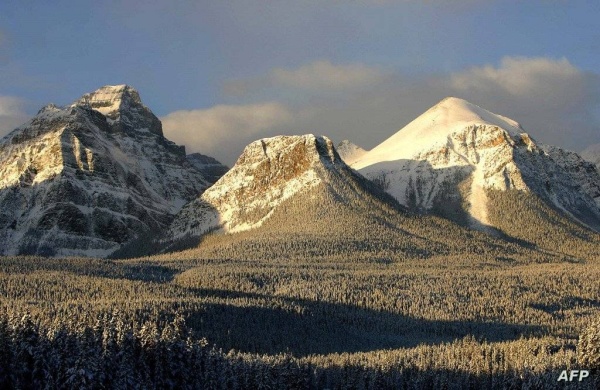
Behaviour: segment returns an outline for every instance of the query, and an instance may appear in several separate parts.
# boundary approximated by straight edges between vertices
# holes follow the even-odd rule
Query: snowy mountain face
[[[171,227],[169,236],[175,240],[187,234],[198,235],[215,228],[221,228],[227,232],[237,232],[260,226],[278,204],[300,191],[306,191],[323,181],[322,172],[326,165],[343,164],[333,147],[332,142],[325,137],[316,137],[312,135],[304,136],[282,136],[255,141],[246,147],[233,168],[196,200],[187,205],[176,218]]]
[[[338,153],[342,159],[346,164],[351,165],[362,157],[367,151],[356,145],[348,140],[344,140],[339,143],[336,149]]]
[[[580,186],[582,191],[591,197],[595,202],[600,210],[600,174],[594,163],[587,161],[577,153],[559,148],[554,146],[542,145],[541,147],[548,156],[565,171],[569,174],[576,184]]]
[[[317,209],[327,208],[341,213],[341,209],[354,202],[361,207],[378,201],[372,199],[378,195],[363,194],[366,187],[373,187],[376,193],[394,202],[389,196],[372,185],[369,181],[358,175],[343,162],[336,151],[331,140],[323,136],[305,135],[303,136],[281,136],[259,140],[248,145],[234,166],[220,180],[207,190],[196,200],[185,206],[175,219],[166,237],[172,241],[188,236],[199,236],[210,230],[219,229],[224,232],[232,233],[245,231],[259,227],[271,218],[283,204],[307,204],[313,201],[322,206],[311,207],[319,216],[311,218],[304,214],[306,224],[320,224],[319,219],[325,215]],[[290,227],[284,221],[280,227],[280,231]],[[286,218],[290,222],[293,218],[290,213]],[[360,198],[360,201],[351,201],[351,198]],[[335,204],[325,205],[332,199]],[[372,213],[378,207],[373,205]],[[300,229],[296,226],[292,229]]]
[[[120,85],[116,86],[105,86],[91,93],[85,94],[72,105],[87,106],[103,114],[111,128],[112,132],[117,133],[134,134],[148,132],[152,134],[162,136],[162,125],[160,121],[147,107],[142,104],[139,94],[136,90],[129,86],[125,85]]]
[[[249,144],[232,169],[197,199],[185,206],[161,239],[143,247],[154,246],[158,251],[191,250],[180,255],[192,258],[216,258],[271,259],[274,255],[291,260],[313,258],[317,260],[323,256],[334,257],[343,262],[349,259],[361,259],[367,261],[388,261],[392,259],[421,259],[439,256],[459,256],[466,259],[485,254],[492,256],[502,247],[505,255],[529,261],[551,261],[563,257],[544,253],[463,228],[442,218],[410,214],[389,195],[344,163],[327,137],[306,136],[282,136],[260,140]]]
[[[31,120],[0,140],[0,254],[21,254],[106,256],[139,235],[164,228],[185,203],[194,198],[210,184],[186,157],[184,148],[164,138],[160,121],[141,101],[138,92],[128,86],[105,86],[79,99],[68,107],[46,106]]]
[[[447,98],[410,123],[387,140],[362,156],[351,165],[368,178],[376,182],[401,203],[411,208],[426,212],[433,212],[483,230],[496,224],[489,219],[489,190],[505,192],[513,190],[535,194],[552,207],[595,229],[600,229],[600,212],[593,197],[597,195],[597,183],[594,178],[584,178],[589,167],[567,168],[569,158],[565,156],[553,158],[541,148],[526,134],[518,123],[508,118],[490,112],[458,98]],[[579,172],[579,179],[574,178],[573,171]]]

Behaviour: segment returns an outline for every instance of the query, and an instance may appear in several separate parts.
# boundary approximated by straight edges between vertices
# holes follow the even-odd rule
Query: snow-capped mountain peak
[[[112,86],[110,85],[104,86],[93,92],[84,95],[73,103],[72,106],[80,105],[83,106],[88,106],[104,115],[115,131],[127,132],[134,131],[144,131],[163,136],[162,124],[149,108],[144,105],[137,90],[130,86],[124,84]]]
[[[68,107],[44,106],[35,117],[0,140],[0,254],[30,254],[106,256],[130,241],[141,235],[164,228],[185,203],[193,199],[210,184],[198,169],[186,158],[185,149],[164,138],[158,118],[143,104],[137,91],[128,85],[107,87],[85,95]]]
[[[584,223],[596,228],[600,227],[600,213],[591,193],[584,189],[594,187],[588,184],[582,191],[581,181],[576,179],[558,162],[549,157],[521,127],[516,121],[493,113],[464,100],[456,98],[446,98],[360,158],[352,166],[365,176],[379,183],[402,204],[423,211],[436,210],[445,217],[458,218],[474,227],[485,229],[494,224],[489,215],[490,207],[489,190],[503,191],[514,190],[535,194],[554,207],[560,209]]]
[[[480,128],[502,128],[510,137],[524,132],[521,127],[516,121],[491,112],[460,98],[449,97],[444,99],[411,122],[395,134],[374,148],[353,164],[354,168],[359,169],[381,161],[390,161],[414,158],[424,148],[443,147],[447,146],[449,136],[456,132],[468,127],[476,126]]]
[[[351,165],[362,157],[367,151],[364,149],[348,140],[344,140],[339,143],[337,147],[337,151],[342,159],[346,164]]]

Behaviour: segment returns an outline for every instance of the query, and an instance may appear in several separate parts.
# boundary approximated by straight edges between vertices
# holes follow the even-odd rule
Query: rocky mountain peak
[[[336,163],[341,161],[330,139],[324,136],[317,136],[310,134],[299,136],[278,136],[259,140],[253,142],[246,147],[235,165],[238,167],[251,166],[256,170],[260,170],[267,171],[271,174],[278,172],[286,176],[295,175],[303,171],[317,163]]]
[[[581,155],[585,160],[595,164],[599,171],[600,171],[600,142],[599,144],[595,144],[590,146],[583,151],[582,150]]]
[[[279,136],[255,141],[247,146],[234,166],[199,198],[185,207],[171,227],[170,235],[174,238],[179,238],[187,234],[200,235],[209,230],[218,227],[230,232],[244,231],[259,226],[268,219],[274,209],[283,202],[299,193],[304,192],[320,184],[329,182],[333,173],[349,169],[341,159],[336,151],[332,141],[328,137],[308,134],[300,136]]]
[[[420,159],[419,154],[428,153],[432,150],[439,150],[443,151],[454,145],[460,148],[474,146],[479,143],[485,146],[516,143],[533,144],[528,135],[525,139],[521,136],[524,132],[519,123],[509,118],[491,112],[465,100],[449,96],[428,110],[383,142],[359,158],[352,164],[355,169],[361,169],[383,161],[390,161],[414,159]]]
[[[103,87],[77,100],[74,104],[64,107],[48,105],[41,109],[36,116],[0,140],[0,254],[25,254],[106,256],[142,236],[166,227],[184,204],[195,198],[213,181],[206,178],[203,172],[208,172],[214,178],[225,168],[214,160],[208,164],[186,158],[184,147],[167,140],[162,134],[161,123],[141,101],[136,90],[126,85]]]
[[[139,93],[131,86],[123,84],[112,86],[110,85],[104,86],[93,92],[85,94],[72,104],[75,106],[87,106],[103,114],[107,119],[114,132],[122,132],[133,135],[137,133],[142,133],[147,132],[161,136],[163,136],[162,125],[158,118],[153,114],[151,110],[142,103]]]
[[[461,99],[451,97],[441,101],[353,163],[352,167],[368,178],[378,183],[402,204],[424,212],[434,212],[472,227],[484,230],[496,223],[490,215],[496,204],[487,195],[498,190],[503,198],[503,193],[515,190],[522,195],[533,194],[550,207],[561,210],[569,218],[574,218],[592,228],[599,226],[600,216],[596,202],[597,194],[595,180],[588,175],[589,167],[578,160],[574,165],[572,156],[556,152],[546,153],[522,128],[516,121],[494,113]]]
[[[112,86],[108,85],[100,88],[93,92],[87,93],[75,102],[84,105],[88,105],[107,116],[113,116],[123,108],[136,104],[141,105],[142,103],[138,91],[128,85],[120,85]]]
[[[53,103],[51,103],[44,106],[38,111],[36,115],[39,115],[51,113],[55,113],[61,110],[61,108],[55,104]]]

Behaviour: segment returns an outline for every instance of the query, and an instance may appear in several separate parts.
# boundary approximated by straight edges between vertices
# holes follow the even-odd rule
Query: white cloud
[[[186,145],[188,153],[193,152],[200,152],[214,157],[228,164],[232,164],[236,160],[244,146],[254,140],[271,134],[281,126],[290,122],[292,114],[284,105],[276,103],[262,103],[260,104],[238,105],[220,105],[205,109],[178,111],[169,114],[161,118],[166,137],[180,144]]]
[[[359,89],[375,87],[382,84],[390,74],[378,67],[358,63],[337,65],[325,60],[318,60],[293,69],[275,68],[262,77],[238,80],[231,80],[225,83],[223,90],[226,95],[233,96],[242,96],[265,90],[271,93],[286,95],[290,93],[303,92],[329,95],[341,92],[351,92]]]
[[[273,69],[270,73],[270,79],[276,85],[298,89],[315,90],[335,90],[346,89],[369,86],[379,83],[384,79],[384,74],[379,68],[367,66],[363,64],[335,65],[328,61],[316,61],[292,70],[280,68]]]
[[[8,96],[0,96],[0,137],[4,136],[17,127],[22,124],[28,119],[28,115],[24,112],[24,102],[20,99]]]
[[[356,89],[353,93],[316,100],[306,99],[302,111],[306,113],[298,120],[304,127],[328,135],[337,141],[347,138],[366,148],[373,148],[426,110],[447,96],[461,97],[491,111],[514,119],[522,124],[526,131],[540,142],[559,146],[578,151],[584,149],[586,145],[600,143],[600,121],[598,115],[600,104],[600,76],[580,69],[566,59],[505,57],[498,64],[469,68],[459,72],[419,78],[397,74],[375,88]]]
[[[540,99],[544,101],[551,95],[561,95],[565,92],[574,93],[580,93],[585,74],[575,67],[566,59],[554,60],[546,58],[505,57],[498,68],[488,65],[471,69],[451,75],[451,84],[455,89],[463,91],[475,90],[482,91],[494,90],[502,93],[506,93],[517,98],[523,97]]]

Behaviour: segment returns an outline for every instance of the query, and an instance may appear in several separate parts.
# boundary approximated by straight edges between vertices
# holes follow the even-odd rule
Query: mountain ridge
[[[600,142],[599,144],[595,144],[588,147],[584,150],[581,153],[581,155],[585,160],[590,162],[596,165],[597,169],[600,170]]]
[[[460,99],[450,98],[443,100],[367,153],[351,166],[368,178],[377,182],[402,204],[410,208],[426,213],[434,213],[464,225],[494,234],[501,234],[508,226],[497,219],[499,214],[494,211],[494,221],[489,217],[494,206],[489,195],[490,191],[505,193],[514,190],[518,193],[531,193],[540,198],[544,204],[586,229],[600,230],[600,210],[597,204],[598,177],[588,175],[589,167],[578,157],[579,168],[573,166],[565,152],[552,152],[554,158],[521,128],[518,122],[493,113]],[[510,229],[512,234],[521,234],[518,230]],[[519,224],[527,224],[523,219]]]
[[[0,242],[0,253],[9,254],[80,255],[104,257],[139,235],[165,227],[180,208],[210,184],[186,158],[185,148],[164,138],[160,122],[148,108],[142,104],[138,93],[132,87],[131,86],[103,87],[65,107],[50,105],[43,107],[36,116],[0,140]],[[97,99],[98,95],[106,97],[106,91],[113,92],[109,99]]]
[[[342,159],[346,164],[351,165],[362,157],[367,151],[361,147],[355,144],[348,140],[343,140],[338,144],[336,148],[339,154]]]
[[[473,261],[564,261],[573,257],[537,249],[517,240],[504,240],[461,227],[445,219],[415,214],[406,209],[377,185],[346,165],[335,150],[332,142],[324,136],[305,135],[301,136],[280,136],[256,141],[248,145],[232,169],[197,199],[186,205],[176,217],[166,234],[153,244],[160,252],[187,251],[173,255],[179,258],[204,258],[260,260],[274,256],[292,261],[299,259],[319,259],[322,255],[344,261],[348,260],[392,262],[413,259],[440,261],[446,256],[459,257]],[[153,246],[146,243],[139,243],[138,250]]]

